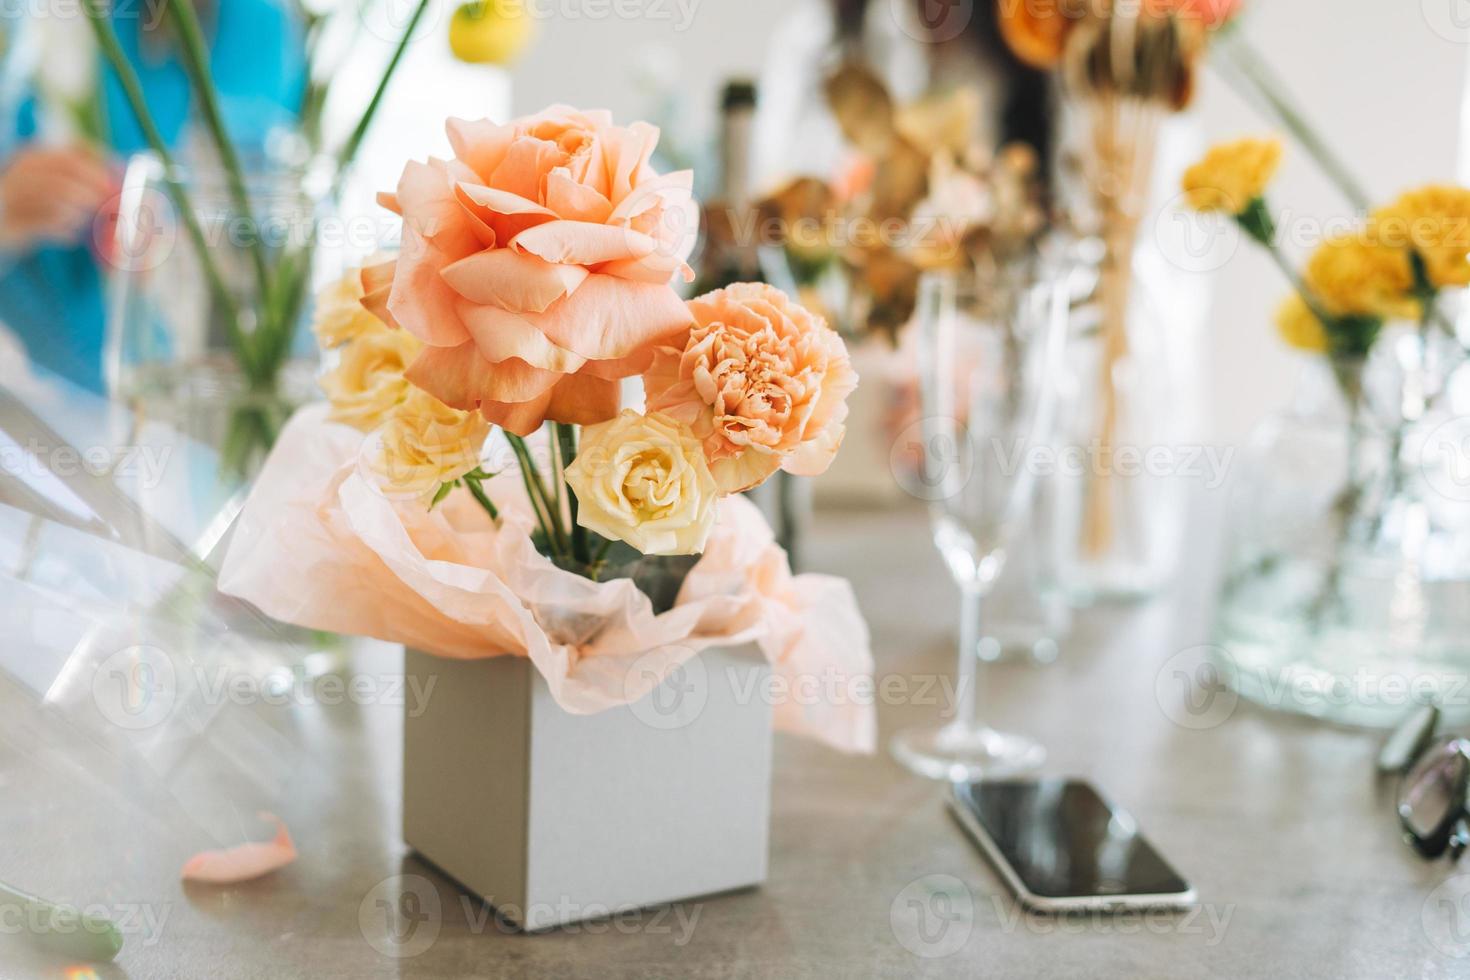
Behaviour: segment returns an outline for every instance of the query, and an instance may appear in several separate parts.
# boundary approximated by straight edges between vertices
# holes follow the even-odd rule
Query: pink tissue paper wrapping
[[[759,695],[771,699],[777,729],[812,737],[843,751],[872,753],[877,739],[869,635],[848,582],[827,575],[794,575],[759,511],[743,497],[724,498],[707,548],[684,582],[673,609],[655,616],[649,599],[626,578],[596,583],[560,569],[534,549],[530,536],[533,520],[517,473],[502,473],[485,486],[502,513],[498,529],[465,490],[457,490],[430,512],[422,500],[391,500],[358,467],[363,434],[327,420],[325,405],[300,409],[283,431],[241,514],[218,581],[221,591],[252,603],[276,619],[301,626],[398,642],[443,657],[528,656],[558,702],[568,712],[586,714],[639,700],[679,665],[705,648],[756,643],[772,666],[772,684]]]

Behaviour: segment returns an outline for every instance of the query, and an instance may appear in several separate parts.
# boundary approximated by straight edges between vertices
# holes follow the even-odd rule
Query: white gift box
[[[544,679],[526,657],[502,656],[466,662],[406,651],[405,670],[428,696],[405,713],[403,808],[405,841],[423,857],[496,908],[501,917],[527,930],[537,930],[635,908],[678,901],[759,884],[767,872],[773,710],[766,695],[769,667],[754,645],[727,650],[708,650],[692,658],[640,701],[590,715],[569,714],[555,702]]]

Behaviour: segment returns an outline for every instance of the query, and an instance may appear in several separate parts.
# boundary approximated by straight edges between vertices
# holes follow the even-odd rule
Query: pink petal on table
[[[248,842],[223,849],[202,852],[191,857],[184,865],[180,875],[183,880],[219,884],[231,884],[257,879],[291,863],[297,858],[297,852],[283,821],[271,814],[261,813],[260,818],[276,823],[276,836],[270,842]]]

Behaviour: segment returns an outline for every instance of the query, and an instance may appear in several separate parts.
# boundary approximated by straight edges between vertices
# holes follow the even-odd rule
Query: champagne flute
[[[1037,468],[1029,455],[1050,439],[1054,384],[1068,310],[1067,277],[1053,266],[1037,261],[995,272],[948,271],[926,274],[920,282],[917,308],[921,413],[917,492],[930,502],[934,541],[962,592],[955,713],[949,723],[901,731],[890,744],[893,755],[913,772],[935,779],[967,780],[1036,768],[1045,759],[1045,748],[1029,737],[995,731],[977,721],[974,701],[982,602],[1002,569],[1013,529],[1025,518],[1035,489]]]

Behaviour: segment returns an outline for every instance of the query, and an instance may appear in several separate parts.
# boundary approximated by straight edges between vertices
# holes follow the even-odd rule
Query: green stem
[[[578,523],[579,503],[575,492],[568,484],[567,489],[568,508],[571,527],[571,542],[573,555],[575,559],[584,563],[590,562],[591,556],[586,529]],[[578,451],[576,431],[571,424],[553,423],[553,429],[557,440],[562,467],[569,465],[575,460]],[[564,470],[559,476],[565,484]]]
[[[84,11],[99,46],[118,79],[126,98],[146,141],[163,166],[165,185],[199,257],[211,294],[219,307],[242,369],[249,378],[254,378],[257,371],[249,339],[240,327],[238,309],[214,261],[193,206],[178,179],[178,172],[167,146],[147,107],[140,81],[123,51],[100,0],[84,0]]]
[[[526,444],[522,438],[512,433],[505,432],[507,439],[517,457],[528,493],[550,547],[557,556],[568,557],[570,549],[566,534],[561,525],[559,515],[551,509],[550,499]]]
[[[228,135],[211,75],[205,40],[192,4],[192,0],[168,0],[168,9],[179,31],[182,62],[196,95],[204,121],[219,154],[234,207],[247,222],[254,218],[238,153]],[[270,293],[270,280],[264,245],[257,229],[251,229],[251,254],[259,292],[263,301]]]
[[[374,118],[385,93],[396,71],[417,26],[427,9],[429,0],[420,0],[411,17],[387,65],[377,88],[354,129],[339,151],[337,159],[338,169],[336,184],[340,185]]]
[[[478,477],[472,477],[467,474],[463,479],[464,484],[482,508],[486,511],[493,521],[498,521],[499,517],[498,510],[485,492]]]

